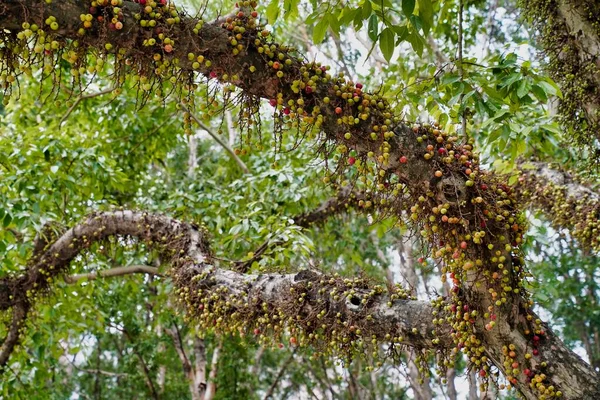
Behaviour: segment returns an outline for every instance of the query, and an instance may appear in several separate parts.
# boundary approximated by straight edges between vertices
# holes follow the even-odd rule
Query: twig
[[[323,202],[316,208],[308,212],[293,217],[295,224],[303,228],[307,228],[313,225],[321,223],[327,220],[331,216],[347,211],[348,207],[352,205],[357,205],[359,201],[365,198],[364,193],[356,191],[350,186],[346,186],[341,189],[337,195]],[[241,272],[247,272],[253,264],[261,259],[267,251],[282,245],[284,241],[273,238],[268,238],[259,246],[250,259],[237,261],[235,263],[235,270]]]
[[[463,11],[464,7],[463,0],[459,0],[458,25],[458,70],[460,77],[462,83],[464,80],[463,57]],[[467,124],[466,117],[466,113],[463,107],[463,111],[461,115],[462,119],[461,122],[463,135],[465,142],[468,142]],[[463,106],[462,102],[464,97],[464,93],[461,93],[460,98],[460,102],[462,108]]]
[[[211,128],[206,125],[194,114],[190,110],[186,105],[181,102],[180,105],[183,110],[187,112],[194,121],[203,129],[220,145],[228,152],[231,157],[235,161],[245,174],[250,174],[249,170],[245,164],[235,153],[229,146],[229,145],[222,140],[218,135],[213,132]]]
[[[151,390],[152,396],[154,400],[159,400],[159,395],[150,376],[150,371],[147,365],[142,356],[137,349],[134,341],[131,337],[126,329],[123,329],[122,331],[127,339],[129,340],[132,345],[132,350],[139,360],[144,374],[146,379],[146,383],[150,390]]]
[[[79,371],[94,374],[104,375],[112,377],[124,377],[129,375],[130,374],[124,373],[120,373],[102,370],[100,369],[86,369],[78,368],[75,364],[75,366],[78,370]]]
[[[197,368],[194,369],[190,360],[186,354],[184,348],[184,344],[180,330],[177,324],[173,323],[173,329],[165,328],[165,332],[172,338],[176,351],[181,361],[185,377],[188,381],[188,383],[192,400],[200,400],[204,398],[204,389],[203,380],[198,376],[199,372],[198,363],[198,354],[196,354],[196,362]],[[204,375],[203,371],[201,375]]]
[[[21,386],[25,387],[25,385],[22,380],[21,380],[19,375],[9,366],[11,365],[6,365],[7,369],[14,375],[17,380],[21,385]]]
[[[143,265],[134,265],[130,266],[118,267],[112,269],[95,272],[84,274],[78,274],[64,277],[65,282],[71,284],[83,279],[94,280],[100,277],[106,278],[111,277],[120,276],[138,273],[141,273],[153,275],[162,276],[158,269],[159,268]]]
[[[111,89],[106,89],[102,91],[85,95],[82,95],[79,97],[77,99],[67,111],[66,113],[61,119],[59,123],[59,126],[61,126],[63,122],[67,119],[72,112],[78,105],[81,101],[87,99],[92,98],[111,93],[116,89],[114,88],[109,88]]]
[[[101,399],[101,393],[102,389],[100,383],[100,374],[95,374],[94,383],[94,392],[95,396],[97,399]],[[101,340],[98,340],[97,345],[96,370],[100,370],[101,356]]]
[[[163,127],[169,123],[173,121],[171,117],[172,117],[176,114],[172,113],[163,120],[160,124],[156,126],[150,131],[145,134],[144,138],[133,147],[127,156],[131,157],[136,150],[148,139],[154,134],[156,133]],[[130,138],[134,135],[130,135],[129,138]]]
[[[296,346],[292,352],[289,357],[285,360],[276,377],[274,381],[265,395],[263,400],[266,400],[272,397],[274,391],[287,368],[291,363],[296,352],[298,348]]]

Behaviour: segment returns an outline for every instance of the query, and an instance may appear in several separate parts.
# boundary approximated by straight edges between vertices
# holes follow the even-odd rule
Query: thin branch
[[[319,223],[324,221],[332,215],[334,215],[346,211],[349,207],[358,205],[360,201],[365,199],[366,197],[364,193],[356,191],[350,186],[345,186],[340,190],[336,196],[329,199],[320,204],[317,208],[294,218],[295,224],[305,228],[313,224]]]
[[[183,342],[181,337],[180,332],[176,324],[173,324],[175,328],[171,329],[165,328],[165,332],[173,339],[174,345],[183,367],[184,372],[188,375],[192,368],[191,364],[187,356],[183,347]]]
[[[322,368],[326,382],[332,395],[332,399],[337,398],[337,394],[333,387],[334,386],[333,382],[329,379],[328,370],[323,357],[322,355],[319,359],[321,368]]]
[[[226,150],[233,160],[235,161],[245,174],[250,174],[250,171],[243,161],[238,157],[228,144],[223,141],[212,129],[205,124],[182,102],[180,102],[181,108],[188,113],[193,120],[215,140],[222,148]]]
[[[296,352],[298,348],[297,346],[292,352],[289,357],[285,360],[276,377],[274,381],[268,390],[266,394],[262,400],[266,400],[272,397],[275,389],[286,370],[291,363]]]
[[[125,377],[129,375],[130,374],[124,373],[119,373],[98,369],[87,369],[77,368],[77,366],[75,366],[78,370],[79,371],[94,374],[104,375],[112,377]]]
[[[187,379],[191,395],[193,400],[202,400],[203,396],[201,391],[202,389],[199,383],[196,382],[196,375],[198,371],[194,369],[188,357],[185,352],[184,345],[180,330],[175,322],[172,329],[165,328],[165,332],[172,338],[176,351],[180,359],[185,377]]]
[[[463,55],[463,13],[464,7],[463,0],[459,0],[458,25],[458,70],[460,77],[461,82],[465,81],[464,80]],[[466,143],[468,140],[467,123],[465,110],[463,109],[461,116],[462,134]],[[460,98],[460,106],[463,107],[462,101],[464,97],[464,93],[461,93]]]
[[[131,337],[126,329],[121,330],[132,345],[132,349],[134,353],[140,362],[141,367],[145,377],[146,383],[150,390],[152,394],[153,400],[159,400],[159,395],[155,387],[150,375],[150,371],[148,367],[141,354],[137,349],[134,341]]]
[[[358,205],[359,201],[365,198],[364,194],[359,192],[354,191],[352,187],[346,186],[341,189],[337,195],[323,202],[316,208],[310,211],[299,215],[293,218],[296,225],[305,228],[321,223],[325,221],[332,216],[347,211],[350,207]],[[250,259],[242,261],[235,262],[235,270],[242,272],[247,272],[253,264],[261,259],[267,251],[283,244],[284,242],[280,240],[269,239],[267,239],[253,252],[254,254]]]
[[[337,34],[330,28],[329,30],[337,52],[337,57],[340,61],[342,70],[346,75],[346,76],[351,77],[355,75],[351,73],[344,56],[344,52],[341,45],[340,36]]]
[[[164,118],[164,119],[160,124],[155,126],[152,130],[146,133],[145,134],[142,140],[137,143],[130,151],[128,154],[129,157],[133,157],[132,156],[139,147],[148,139],[154,134],[156,133],[162,128],[169,123],[173,121],[172,117],[176,114],[174,113],[173,113],[168,116]],[[133,137],[133,135],[130,135],[129,138]],[[124,139],[127,140],[129,139]]]
[[[203,400],[211,400],[214,398],[216,391],[216,381],[218,370],[218,365],[219,355],[223,345],[222,338],[219,338],[218,345],[214,348],[211,364],[211,368],[207,384],[205,395]]]
[[[140,273],[159,276],[164,276],[159,272],[158,268],[144,265],[134,265],[130,266],[116,267],[116,268],[83,274],[78,274],[64,277],[65,282],[69,284],[75,283],[82,279],[93,280],[97,279],[99,277],[105,278]]]
[[[61,119],[59,123],[60,127],[63,123],[69,116],[79,104],[82,100],[88,99],[92,98],[111,93],[115,90],[115,88],[111,88],[109,89],[103,90],[99,92],[83,95],[77,98],[77,99],[67,111],[66,113]]]
[[[326,398],[326,394],[328,390],[331,392],[332,399],[337,398],[337,394],[333,388],[332,385],[327,376],[327,372],[325,367],[323,365],[325,378],[327,382],[320,378],[316,372],[312,367],[310,361],[304,357],[302,357],[303,366],[306,367],[309,373],[320,386],[320,390],[322,391],[324,399]]]

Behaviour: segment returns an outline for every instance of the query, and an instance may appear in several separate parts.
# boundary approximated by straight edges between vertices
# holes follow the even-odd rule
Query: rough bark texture
[[[578,181],[574,176],[567,171],[542,162],[530,162],[527,168],[523,168],[523,173],[519,183],[516,187],[517,194],[523,204],[540,211],[551,221],[553,227],[558,230],[566,229],[585,251],[600,251],[600,195],[594,187]]]
[[[274,313],[296,303],[305,286],[312,286],[304,301],[296,307],[294,316],[303,316],[302,321],[288,321],[297,328],[311,330],[310,323],[314,310],[328,308],[331,313],[320,320],[334,327],[349,320],[356,327],[355,332],[348,335],[357,335],[356,330],[363,329],[365,337],[377,336],[383,340],[386,333],[394,332],[397,337],[404,337],[401,343],[422,347],[434,347],[432,343],[435,328],[431,320],[432,307],[426,302],[407,300],[393,300],[389,306],[390,296],[382,292],[377,294],[361,280],[352,281],[360,283],[352,297],[335,299],[329,292],[337,285],[351,284],[342,279],[309,271],[303,271],[296,274],[266,274],[260,275],[242,274],[213,267],[208,245],[202,231],[192,226],[163,216],[127,211],[94,215],[68,231],[48,248],[41,258],[39,263],[31,268],[26,276],[5,280],[8,285],[14,288],[12,302],[9,306],[18,310],[26,292],[34,288],[35,293],[48,289],[51,282],[64,272],[70,261],[93,242],[112,236],[130,236],[164,250],[172,264],[171,275],[177,284],[177,291],[184,302],[200,301],[195,309],[189,309],[190,314],[208,319],[214,327],[213,315],[218,313],[223,321],[228,316],[230,321],[237,315],[264,314],[263,307]],[[218,294],[236,301],[228,305],[226,310],[213,309],[211,315],[203,314],[204,304],[225,307],[211,296]],[[262,326],[249,318],[240,322],[249,324],[239,326],[241,333],[250,333],[252,325]],[[12,350],[3,346],[0,355],[4,366]],[[367,323],[364,317],[368,311],[372,317]],[[200,295],[203,290],[211,294],[206,298]],[[419,335],[412,332],[413,327],[418,327]],[[441,345],[450,346],[450,341],[444,340]],[[371,300],[363,305],[362,299],[366,297]],[[291,288],[298,288],[298,292],[294,293]]]
[[[600,152],[597,142],[600,138],[600,7],[597,1],[579,0],[521,0],[521,5],[529,19],[539,31],[539,42],[548,60],[547,68],[555,81],[560,85],[563,96],[558,106],[563,125],[570,130],[565,139],[571,138],[573,134],[578,143],[589,146],[593,157],[598,161]]]
[[[525,227],[514,193],[500,178],[482,170],[471,147],[431,125],[407,127],[395,115],[388,102],[377,94],[362,92],[362,86],[329,76],[319,65],[305,62],[286,47],[267,40],[247,13],[211,24],[181,15],[180,21],[159,21],[157,28],[142,27],[140,19],[146,20],[139,4],[124,1],[118,16],[123,29],[109,30],[107,16],[118,13],[110,5],[96,11],[90,29],[79,35],[80,15],[89,13],[89,3],[75,0],[47,3],[29,0],[8,0],[0,4],[0,25],[8,76],[14,77],[20,63],[32,66],[53,63],[58,55],[50,51],[43,59],[24,51],[16,42],[23,20],[43,26],[49,15],[57,20],[46,40],[60,40],[69,52],[65,55],[73,66],[81,68],[86,59],[77,55],[91,50],[103,56],[116,53],[113,63],[118,76],[128,71],[139,77],[146,99],[169,78],[194,78],[193,70],[242,89],[247,96],[270,99],[276,107],[277,122],[299,127],[308,136],[314,127],[323,131],[322,143],[329,158],[333,143],[340,157],[340,167],[354,167],[378,192],[377,207],[399,216],[410,215],[414,226],[430,244],[429,256],[444,261],[443,277],[453,282],[451,299],[437,298],[433,307],[427,303],[408,300],[406,292],[398,288],[389,295],[384,287],[360,278],[346,279],[307,271],[286,275],[246,275],[214,267],[203,231],[165,217],[129,212],[104,213],[93,217],[62,235],[30,268],[25,276],[5,282],[17,297],[35,284],[37,294],[49,287],[48,277],[58,275],[75,255],[94,241],[113,235],[129,235],[162,248],[171,261],[177,297],[187,308],[190,319],[224,332],[278,336],[289,326],[291,343],[312,344],[325,351],[347,354],[369,346],[370,339],[427,348],[450,348],[452,342],[470,358],[487,380],[497,367],[527,400],[560,395],[569,399],[599,399],[598,377],[591,367],[563,346],[553,333],[537,319],[522,285],[526,275],[519,247]],[[174,46],[149,44],[159,30],[174,40]],[[10,299],[0,303],[2,310],[15,305]],[[11,349],[0,354],[7,359]],[[66,39],[78,40],[77,47]]]

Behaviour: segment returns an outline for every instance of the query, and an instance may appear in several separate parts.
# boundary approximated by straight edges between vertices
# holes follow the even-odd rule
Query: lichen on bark
[[[578,145],[588,150],[591,159],[597,162],[600,160],[600,4],[594,1],[580,0],[520,0],[520,5],[529,21],[537,31],[537,38],[543,53],[542,60],[551,76],[560,85],[562,97],[559,101],[558,111],[561,123],[567,130],[563,140],[575,138]]]

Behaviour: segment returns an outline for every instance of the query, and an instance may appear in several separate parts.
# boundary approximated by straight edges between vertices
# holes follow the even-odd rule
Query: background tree
[[[187,16],[168,3],[6,1],[2,6],[2,80],[6,88],[2,148],[2,233],[0,249],[4,253],[0,302],[5,323],[0,359],[7,380],[1,385],[6,395],[71,397],[72,392],[91,397],[283,397],[290,393],[327,397],[396,398],[405,394],[396,367],[404,360],[413,396],[428,399],[438,390],[436,379],[450,380],[448,395],[457,397],[452,381],[463,370],[462,352],[482,383],[482,396],[495,397],[495,385],[513,387],[526,398],[597,398],[598,373],[566,348],[532,311],[527,288],[573,333],[565,339],[580,341],[595,367],[599,340],[594,327],[597,290],[593,253],[598,247],[598,207],[591,173],[586,186],[541,164],[520,162],[521,176],[514,168],[518,155],[562,162],[577,170],[589,157],[556,145],[564,136],[545,108],[550,97],[563,95],[533,64],[497,44],[524,34],[504,19],[497,25],[495,14],[516,12],[499,4],[403,1],[401,9],[386,3],[306,4],[273,1],[258,11],[272,23],[275,37],[293,36],[308,55],[328,58],[347,74],[370,76],[359,84],[336,78],[289,47],[276,44],[257,23],[254,4],[246,3],[230,17],[218,19],[220,5],[200,6],[202,18]],[[550,306],[557,282],[548,281],[538,289],[524,271],[524,206],[545,211],[559,234],[566,235],[571,255],[556,261],[554,241],[542,246],[538,277],[557,277],[550,268],[561,267],[579,308],[589,304],[590,313],[576,316]],[[500,175],[485,172],[465,140],[476,141],[486,160]],[[363,54],[344,39],[365,33]],[[432,296],[434,306],[409,298],[417,293]],[[375,62],[369,70],[358,62],[367,52]],[[387,96],[366,91],[382,82]],[[430,116],[440,125],[410,123]],[[435,296],[448,278],[446,297]],[[400,53],[403,49],[403,62],[386,64]],[[260,108],[259,97],[268,99],[272,106]],[[399,247],[401,257],[392,256],[388,249]],[[61,275],[65,283],[51,284]]]

